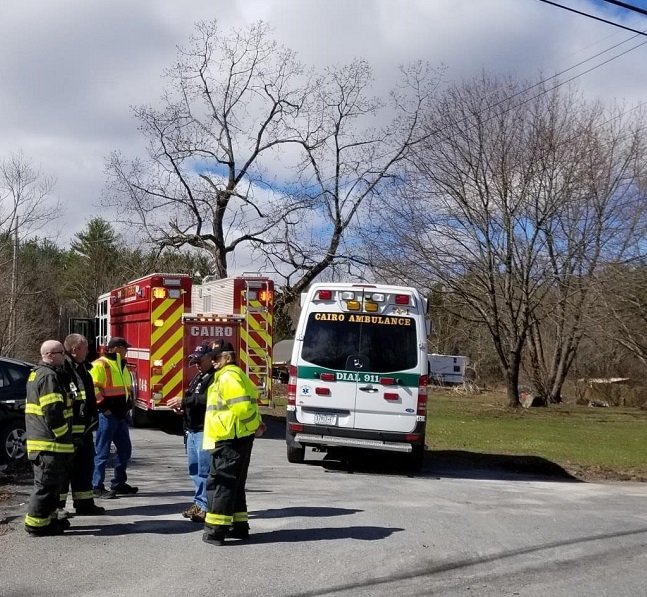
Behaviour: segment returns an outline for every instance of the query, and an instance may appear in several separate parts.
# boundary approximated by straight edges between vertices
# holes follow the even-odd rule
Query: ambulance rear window
[[[338,314],[322,313],[310,313],[306,327],[301,357],[306,361],[315,365],[336,370],[350,370],[351,357],[361,357],[363,370],[380,373],[392,372],[406,370],[416,367],[418,355],[416,325],[415,319],[407,317],[390,318],[353,315],[345,314],[342,320],[328,318]]]

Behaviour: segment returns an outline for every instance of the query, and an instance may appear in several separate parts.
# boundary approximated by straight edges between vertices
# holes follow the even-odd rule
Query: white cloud
[[[397,66],[418,58],[448,65],[447,79],[454,80],[470,77],[482,70],[514,73],[532,78],[540,68],[546,76],[564,69],[633,34],[536,1],[496,0],[233,0],[229,2],[157,0],[50,0],[11,0],[0,9],[0,159],[20,150],[36,166],[57,178],[56,195],[66,207],[58,225],[65,240],[80,230],[91,215],[109,216],[97,207],[104,182],[104,160],[115,148],[134,156],[144,148],[129,106],[156,102],[163,89],[162,71],[174,62],[177,46],[186,43],[196,21],[217,17],[224,31],[262,19],[273,25],[277,39],[297,51],[304,62],[319,66],[344,63],[357,57],[366,58],[375,68],[377,89],[388,89],[397,76]],[[629,103],[644,101],[647,66],[645,45],[577,80],[585,93],[607,99],[625,97]],[[609,8],[609,4],[582,0],[569,0],[568,5],[584,11],[594,12],[638,29],[645,28],[646,17]]]

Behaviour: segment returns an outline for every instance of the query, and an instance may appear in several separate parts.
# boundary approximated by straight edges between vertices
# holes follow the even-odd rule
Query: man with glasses
[[[98,423],[93,381],[85,362],[89,351],[88,341],[82,334],[74,333],[67,336],[64,341],[65,354],[64,369],[70,380],[69,386],[73,401],[72,431],[75,450],[69,473],[69,480],[60,496],[58,516],[66,517],[68,513],[65,509],[69,485],[71,488],[73,503],[76,515],[98,515],[105,514],[105,508],[95,504],[92,483],[95,452],[92,430]]]
[[[25,531],[34,536],[61,535],[70,525],[68,520],[57,520],[56,512],[60,494],[67,479],[69,465],[74,453],[74,447],[72,435],[72,400],[69,389],[69,381],[63,370],[64,358],[63,344],[55,340],[48,340],[41,345],[41,361],[30,374],[27,382],[25,416],[26,428],[26,443],[28,458],[32,463],[34,474],[34,488],[30,497],[25,522]]]

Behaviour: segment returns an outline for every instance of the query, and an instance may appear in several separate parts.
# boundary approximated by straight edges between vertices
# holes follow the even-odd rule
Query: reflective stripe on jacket
[[[107,399],[114,398],[124,398],[124,407],[131,393],[132,378],[127,368],[123,363],[119,354],[116,354],[116,359],[111,359],[104,356],[93,362],[90,372],[94,385],[97,404],[99,405]]]
[[[252,435],[261,424],[261,419],[257,404],[257,389],[241,368],[236,365],[229,364],[216,371],[213,381],[207,391],[207,405],[205,419],[203,439],[203,449],[213,449],[215,442]]]
[[[86,428],[85,408],[86,404],[86,392],[83,380],[77,372],[74,363],[70,357],[66,355],[65,368],[66,372],[70,378],[70,393],[73,401],[72,408],[72,430],[74,437],[83,434]]]
[[[69,389],[63,378],[64,374],[46,363],[40,363],[30,374],[27,382],[25,414],[26,438],[27,451],[30,458],[35,458],[39,452],[44,451],[60,453],[74,453],[71,424],[72,414],[72,398],[69,393]]]

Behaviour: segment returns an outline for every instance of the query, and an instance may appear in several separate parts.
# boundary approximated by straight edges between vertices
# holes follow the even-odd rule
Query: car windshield
[[[416,327],[414,318],[405,317],[393,317],[345,314],[341,321],[321,318],[331,314],[311,313],[308,320],[302,348],[302,358],[315,365],[336,370],[354,370],[360,367],[364,370],[379,373],[403,371],[416,367],[418,358]]]

